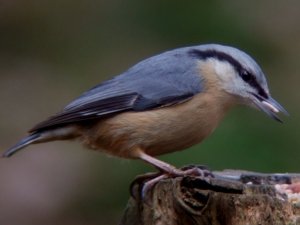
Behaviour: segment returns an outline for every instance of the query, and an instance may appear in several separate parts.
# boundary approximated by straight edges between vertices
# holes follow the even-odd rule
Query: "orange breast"
[[[122,157],[130,158],[134,158],[134,149],[139,148],[143,149],[147,154],[154,155],[159,155],[184,149],[200,142],[205,138],[212,133],[228,109],[216,101],[219,99],[207,93],[205,94],[199,94],[187,102],[178,105],[142,112],[130,112],[122,113],[111,118],[100,121],[91,129],[87,130],[84,134],[84,141],[90,148],[97,149],[102,149],[110,154]]]
[[[205,82],[205,90],[186,102],[177,105],[141,112],[130,112],[122,113],[110,118],[101,120],[95,124],[92,128],[86,129],[83,134],[85,144],[94,149],[101,149],[112,155],[129,158],[135,158],[136,154],[135,150],[139,148],[149,155],[159,155],[184,149],[200,142],[212,133],[219,123],[229,108],[235,104],[235,98],[224,91],[218,86],[218,80],[211,64],[201,65],[200,73]]]

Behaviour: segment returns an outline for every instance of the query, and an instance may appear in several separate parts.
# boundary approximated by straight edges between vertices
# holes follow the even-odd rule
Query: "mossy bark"
[[[222,172],[214,172],[214,177],[203,178],[190,176],[165,179],[158,182],[152,190],[148,192],[144,198],[130,198],[122,219],[119,225],[253,225],[271,225],[300,224],[300,213],[299,192],[298,194],[300,175],[294,174],[263,174],[240,171],[224,171]],[[139,188],[135,188],[136,193]]]

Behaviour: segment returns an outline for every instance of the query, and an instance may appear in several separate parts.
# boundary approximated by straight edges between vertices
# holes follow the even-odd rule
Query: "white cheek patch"
[[[221,61],[213,59],[214,66],[216,74],[218,75],[219,79],[225,82],[233,82],[235,79],[235,72],[231,65],[229,63],[225,61]]]
[[[228,92],[234,94],[236,94],[241,87],[244,86],[244,85],[238,77],[235,70],[232,66],[231,64],[230,64],[226,61],[221,61],[213,59],[212,58],[212,62],[214,65],[215,72],[220,82],[220,86]]]
[[[228,93],[243,97],[247,97],[249,94],[249,92],[244,90],[249,90],[250,92],[251,87],[243,81],[237,73],[235,69],[229,62],[215,59],[210,59],[210,63],[211,63],[217,78],[219,82],[220,87]]]

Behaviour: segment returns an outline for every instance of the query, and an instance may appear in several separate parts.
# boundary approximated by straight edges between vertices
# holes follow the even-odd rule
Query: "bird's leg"
[[[147,154],[142,151],[138,151],[138,158],[139,158],[155,167],[160,171],[158,172],[147,173],[142,175],[137,176],[131,184],[130,186],[130,190],[131,196],[135,197],[136,198],[137,197],[135,193],[136,193],[135,187],[139,187],[138,192],[139,194],[140,192],[143,199],[148,190],[150,190],[156,183],[165,178],[166,178],[172,174],[178,174],[179,170],[178,170],[173,166],[169,164],[159,160]]]
[[[139,156],[139,158],[148,163],[149,163],[157,168],[163,173],[167,174],[170,177],[187,176],[185,175],[198,176],[204,177],[207,176],[213,176],[212,174],[207,167],[203,166],[192,165],[183,167],[184,168],[179,169],[167,163],[157,159],[143,152],[141,152]]]
[[[178,169],[171,165],[167,163],[157,159],[147,154],[142,151],[140,151],[138,157],[144,161],[154,166],[160,170],[160,172],[156,173],[148,173],[144,175],[139,176],[132,182],[131,187],[131,192],[132,196],[134,196],[133,192],[134,193],[133,189],[136,183],[137,184],[141,184],[143,185],[139,185],[142,198],[144,198],[146,193],[150,190],[161,180],[170,177],[177,177],[190,175],[191,176],[201,176],[199,177],[213,176],[210,171],[203,167],[191,166],[182,168],[182,170]]]
[[[152,165],[158,169],[162,172],[163,172],[172,176],[178,176],[182,175],[182,172],[184,172],[177,169],[177,168],[167,163],[157,159],[143,152],[140,152],[139,157],[142,160]]]

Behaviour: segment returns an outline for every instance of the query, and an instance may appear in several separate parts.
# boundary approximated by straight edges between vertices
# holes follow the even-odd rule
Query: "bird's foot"
[[[142,199],[144,199],[147,193],[154,188],[155,185],[160,181],[164,179],[171,178],[189,176],[194,176],[203,178],[210,178],[214,177],[213,173],[205,166],[191,165],[190,166],[186,166],[179,169],[173,168],[169,171],[164,171],[153,173],[148,173],[143,175],[137,176],[135,180],[131,183],[130,187],[130,191],[131,195],[136,199],[138,194]],[[134,188],[138,188],[137,190]]]
[[[141,192],[142,193],[143,193],[143,189],[145,184],[150,181],[153,180],[154,180],[158,177],[159,177],[164,174],[161,172],[149,172],[151,173],[142,174],[144,175],[139,175],[134,179],[130,185],[130,193],[133,198],[137,199]]]
[[[183,172],[183,176],[198,176],[204,178],[214,178],[214,174],[212,172],[207,166],[203,165],[188,165],[183,167],[179,170]]]

